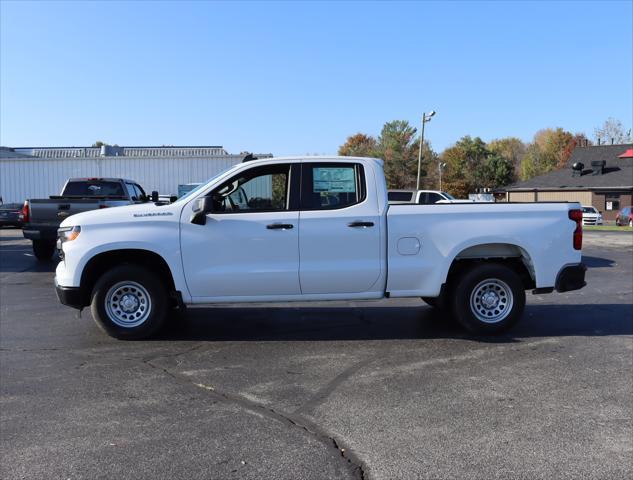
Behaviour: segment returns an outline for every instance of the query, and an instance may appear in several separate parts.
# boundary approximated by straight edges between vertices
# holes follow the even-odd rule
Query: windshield
[[[234,165],[224,169],[206,181],[201,184],[197,187],[190,191],[180,198],[175,203],[187,202],[188,201],[195,196],[196,196],[199,191],[202,190],[211,182],[235,167],[237,165]]]
[[[447,199],[451,200],[455,200],[455,198],[453,196],[446,192],[442,192],[442,193]]]
[[[84,197],[97,196],[111,196],[122,197],[126,195],[120,182],[93,180],[95,181],[74,181],[68,182],[63,192],[63,196],[80,196]]]
[[[591,207],[582,207],[583,214],[584,213],[596,213],[596,212],[595,208]]]

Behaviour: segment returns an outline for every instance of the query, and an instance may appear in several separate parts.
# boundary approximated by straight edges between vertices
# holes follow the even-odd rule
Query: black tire
[[[504,264],[479,264],[468,270],[457,280],[454,291],[453,306],[454,314],[458,322],[471,333],[487,335],[498,334],[506,331],[516,324],[523,312],[525,305],[525,291],[521,279],[515,271]]]
[[[92,316],[99,327],[112,337],[123,340],[134,340],[148,338],[155,334],[163,325],[170,307],[168,292],[156,274],[140,266],[124,264],[113,268],[105,273],[100,277],[92,291],[91,304]],[[123,305],[123,300],[131,302],[130,308],[138,307],[128,312]],[[117,296],[118,291],[122,294]]]
[[[33,251],[36,258],[40,261],[50,261],[52,258],[55,251],[56,245],[55,241],[45,240],[33,240],[32,243]]]

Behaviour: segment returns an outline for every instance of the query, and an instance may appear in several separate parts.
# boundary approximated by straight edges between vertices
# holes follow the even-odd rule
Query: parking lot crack
[[[162,372],[180,383],[187,384],[203,390],[215,400],[229,403],[236,406],[245,411],[266,417],[293,428],[298,428],[317,440],[329,449],[336,450],[335,456],[343,459],[343,464],[353,477],[360,480],[365,480],[369,478],[364,465],[352,450],[316,424],[297,414],[290,413],[257,403],[241,396],[222,391],[211,385],[194,382],[162,366],[153,363],[156,359],[147,359],[142,363]],[[180,355],[188,352],[181,352]],[[178,355],[170,355],[173,357]]]
[[[326,400],[337,388],[348,380],[352,376],[360,370],[365,367],[378,358],[378,356],[372,356],[354,364],[344,370],[336,376],[321,389],[314,394],[311,398],[294,412],[296,414],[306,414],[312,412],[315,408]]]

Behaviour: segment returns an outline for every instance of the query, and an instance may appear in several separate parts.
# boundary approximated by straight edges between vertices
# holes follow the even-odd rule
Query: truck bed
[[[554,286],[561,264],[572,264],[580,262],[580,251],[571,249],[576,223],[568,218],[568,210],[581,208],[579,204],[570,202],[502,203],[475,202],[471,203],[438,204],[428,205],[403,204],[389,205],[387,214],[388,234],[387,240],[389,272],[387,290],[391,296],[437,296],[453,260],[471,257],[482,258],[499,258],[518,257],[535,275],[536,288],[548,288]]]

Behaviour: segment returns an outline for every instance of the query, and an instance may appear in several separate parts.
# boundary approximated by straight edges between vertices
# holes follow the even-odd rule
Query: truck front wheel
[[[503,332],[512,327],[519,319],[523,312],[525,304],[525,294],[524,287],[520,278],[514,270],[502,264],[480,264],[467,271],[458,281],[454,291],[454,313],[459,323],[469,331],[478,334],[495,334]]]
[[[98,326],[111,336],[115,338],[132,340],[150,337],[160,329],[165,320],[169,299],[167,291],[156,275],[143,267],[132,265],[122,265],[113,268],[102,275],[97,282],[92,292],[91,305],[91,312]]]
[[[56,246],[55,241],[43,240],[33,240],[32,243],[33,251],[36,258],[41,261],[50,261],[55,251]]]

